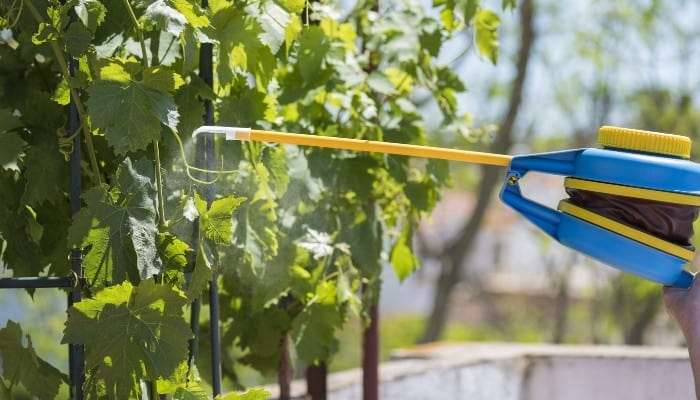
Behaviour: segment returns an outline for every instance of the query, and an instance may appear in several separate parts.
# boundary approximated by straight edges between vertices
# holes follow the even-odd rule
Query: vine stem
[[[163,181],[161,173],[161,163],[160,156],[159,145],[158,141],[154,141],[155,171],[155,175],[157,190],[157,199],[159,219],[159,227],[161,231],[167,227],[166,223],[164,205],[163,185]]]
[[[167,226],[165,215],[164,197],[163,190],[163,182],[161,168],[161,160],[158,140],[154,140],[153,144],[155,163],[155,176],[157,192],[158,222],[160,230],[163,231]],[[144,68],[149,67],[148,55],[143,33],[143,31],[133,10],[128,0],[123,0],[124,5],[129,14],[139,41],[142,53],[141,63]]]
[[[128,12],[133,24],[141,47],[142,55],[142,59],[141,61],[144,68],[149,66],[147,51],[145,41],[141,27],[135,14],[128,0],[123,0],[124,5]]]
[[[81,101],[77,91],[69,82],[68,86],[79,116],[81,129],[83,133],[88,153],[93,174],[98,185],[101,184],[101,176],[92,139],[92,131],[87,122],[86,113],[85,109]],[[71,75],[67,63],[63,56],[63,52],[59,48],[56,40],[50,40],[49,43],[60,67],[65,80],[69,80]],[[24,0],[24,2],[37,22],[40,23],[46,23],[33,4],[31,0]]]

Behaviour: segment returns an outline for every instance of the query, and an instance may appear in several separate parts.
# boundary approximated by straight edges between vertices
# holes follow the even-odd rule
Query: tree
[[[435,291],[436,295],[425,331],[420,342],[429,342],[437,340],[445,326],[449,301],[452,290],[461,279],[461,271],[465,260],[472,248],[473,244],[486,211],[492,199],[494,189],[498,184],[501,171],[492,167],[483,166],[481,170],[481,177],[477,192],[477,201],[470,219],[460,231],[456,238],[448,245],[440,259],[440,273]],[[492,153],[507,154],[512,144],[513,127],[518,114],[522,98],[523,86],[527,77],[528,65],[535,36],[533,21],[534,6],[532,0],[524,0],[519,6],[521,33],[521,41],[517,59],[517,71],[510,94],[508,108],[500,124],[494,141],[489,148]]]

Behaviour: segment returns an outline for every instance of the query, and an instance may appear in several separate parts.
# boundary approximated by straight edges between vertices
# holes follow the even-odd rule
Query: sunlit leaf
[[[217,244],[227,245],[231,243],[233,228],[233,214],[240,204],[247,199],[231,195],[217,199],[212,202],[210,206],[207,206],[207,202],[195,193],[194,202],[199,214],[199,220],[200,230],[203,235]]]
[[[159,29],[164,30],[175,36],[179,36],[185,28],[188,21],[186,17],[177,9],[172,5],[172,1],[168,0],[155,0],[145,9],[143,17],[148,21],[155,24]]]
[[[86,192],[84,199],[87,206],[74,216],[74,222],[69,231],[69,244],[89,248],[83,262],[86,276],[92,285],[98,286],[130,280],[135,283],[160,272],[162,265],[156,244],[157,225],[154,201],[155,191],[152,181],[126,159],[117,172],[117,186],[111,189],[104,187],[95,187]],[[140,170],[145,164],[138,164]]]
[[[223,396],[217,396],[215,400],[263,400],[268,399],[271,393],[264,389],[251,389],[247,391],[239,393],[240,392],[233,392]]]
[[[139,391],[139,380],[155,380],[162,377],[169,377],[188,356],[188,341],[192,336],[189,326],[183,315],[183,306],[187,303],[187,299],[182,292],[167,285],[159,285],[151,279],[143,281],[136,287],[127,282],[101,290],[92,297],[75,304],[68,312],[68,318],[62,342],[86,345],[86,368],[89,378],[104,385],[108,396],[114,398],[134,398]]]
[[[313,254],[314,259],[319,259],[332,254],[334,250],[333,246],[331,244],[331,240],[328,234],[324,232],[319,232],[309,228],[306,235],[301,240],[297,242],[297,246],[298,246],[307,250]]]
[[[480,53],[488,58],[494,65],[498,59],[498,47],[499,43],[498,38],[498,28],[500,24],[500,17],[492,11],[484,9],[482,9],[477,12],[474,25],[476,30],[476,41],[477,47]]]
[[[87,102],[93,125],[103,130],[108,141],[118,154],[122,154],[144,149],[155,140],[159,139],[162,124],[175,130],[179,117],[176,106],[171,93],[183,82],[175,73],[154,69],[141,71],[144,80],[133,80],[119,64],[114,63],[102,68],[101,79],[93,83],[88,89],[90,96]]]
[[[391,250],[390,261],[396,274],[400,281],[402,281],[418,268],[418,260],[411,248],[411,242],[413,238],[413,231],[410,224],[406,224],[399,237]]]

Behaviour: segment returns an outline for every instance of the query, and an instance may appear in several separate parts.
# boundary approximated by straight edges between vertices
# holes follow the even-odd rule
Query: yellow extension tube
[[[405,144],[365,140],[291,133],[260,130],[254,130],[249,128],[214,126],[202,126],[194,131],[192,135],[193,138],[201,134],[211,133],[216,134],[225,134],[227,140],[246,140],[279,143],[357,151],[375,152],[389,154],[466,162],[507,167],[513,156],[489,153]]]

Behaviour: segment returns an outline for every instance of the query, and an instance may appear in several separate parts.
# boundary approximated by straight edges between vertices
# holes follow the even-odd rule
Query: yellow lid
[[[608,126],[600,127],[597,144],[604,147],[612,147],[621,149],[666,155],[688,159],[690,157],[691,141],[688,137],[662,133]]]

